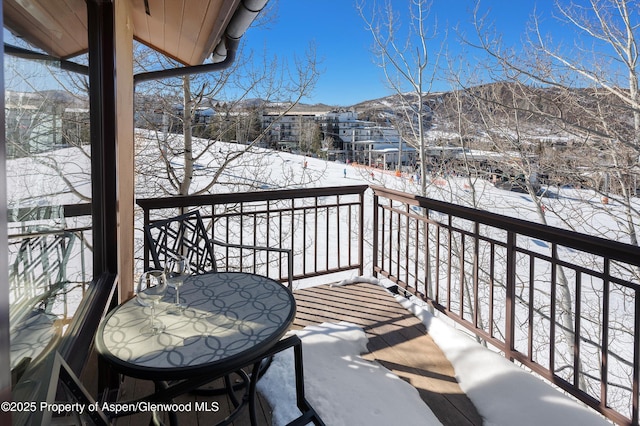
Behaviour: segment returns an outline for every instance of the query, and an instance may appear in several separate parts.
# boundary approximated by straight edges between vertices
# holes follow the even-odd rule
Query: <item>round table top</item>
[[[120,371],[133,377],[161,380],[169,380],[193,377],[205,372],[209,373],[237,367],[274,345],[287,331],[295,315],[295,301],[290,290],[278,282],[262,276],[251,274],[230,272],[189,276],[179,291],[181,303],[188,306],[182,314],[169,313],[175,300],[175,290],[168,288],[167,293],[157,307],[155,316],[167,327],[162,333],[155,335],[144,334],[140,331],[150,322],[150,307],[144,307],[134,298],[117,307],[101,322],[96,339],[96,346],[99,353]]]

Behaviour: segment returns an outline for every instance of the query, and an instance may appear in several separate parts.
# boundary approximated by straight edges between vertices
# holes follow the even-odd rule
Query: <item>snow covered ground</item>
[[[349,324],[324,324],[300,332],[304,346],[308,398],[328,425],[383,425],[396,424],[417,425],[438,424],[437,420],[419,398],[416,390],[378,365],[359,357],[366,347],[366,338],[361,330]],[[598,415],[574,402],[532,375],[518,368],[499,355],[484,348],[415,305],[406,306],[420,316],[434,339],[452,363],[461,386],[476,406],[488,425],[581,424],[585,426],[607,423]],[[217,192],[238,191],[238,183],[245,182],[253,188],[311,187],[373,184],[414,193],[418,192],[418,183],[409,177],[398,177],[386,172],[285,153],[263,150],[244,161],[242,166],[223,172],[224,183],[218,186]],[[623,208],[614,202],[603,206],[597,194],[573,189],[555,189],[553,197],[545,200],[548,223],[566,228],[564,221],[580,212],[580,218],[570,225],[582,232],[609,235],[621,240],[625,238],[611,212]],[[528,195],[498,189],[485,181],[477,182],[475,195],[471,192],[462,177],[430,184],[428,195],[433,198],[470,205],[473,194],[479,208],[538,221],[533,203]],[[18,207],[28,193],[29,202],[40,204],[78,202],[77,196],[67,190],[56,174],[40,163],[28,163],[28,159],[8,161],[9,202]],[[265,394],[275,396],[270,402],[274,408],[275,424],[282,424],[296,416],[293,392],[292,355],[278,356],[259,386]],[[49,153],[61,162],[70,159],[67,177],[71,176],[83,192],[89,188],[81,172],[88,170],[88,159],[68,149]],[[204,184],[206,177],[215,172],[221,157],[242,146],[220,143],[218,150],[200,159],[194,182],[194,188]],[[145,181],[141,178],[139,196],[144,196]],[[44,182],[36,176],[46,174],[52,177]],[[389,403],[389,395],[393,395],[393,403]]]
[[[416,194],[420,188],[418,182],[408,176],[396,177],[393,173],[276,151],[257,149],[234,162],[238,165],[224,170],[215,188],[215,192],[236,192],[244,190],[354,185],[365,184],[379,185]],[[84,202],[88,201],[78,197],[90,197],[90,160],[87,153],[74,148],[67,148],[35,156],[39,159],[25,158],[7,161],[7,179],[9,207]],[[548,225],[573,229],[593,235],[601,235],[611,239],[623,241],[628,239],[620,227],[625,225],[624,207],[612,199],[606,205],[601,202],[601,197],[591,191],[567,188],[552,188],[544,201]],[[458,177],[444,179],[436,176],[429,179],[427,197],[472,206],[497,213],[539,221],[530,195],[498,189],[486,180],[476,180],[473,193],[466,179]],[[152,139],[145,143],[143,131],[139,130],[137,142],[140,174],[137,181],[136,197],[158,196],[163,191],[158,191],[157,175],[163,173],[163,167],[158,167],[158,150]],[[208,177],[216,173],[221,162],[234,152],[244,149],[244,145],[218,142],[198,159],[191,190],[195,191],[208,183]],[[640,201],[633,206],[634,211],[640,211]],[[181,164],[180,158],[176,157],[171,163]],[[74,186],[74,191],[69,190],[69,183]]]

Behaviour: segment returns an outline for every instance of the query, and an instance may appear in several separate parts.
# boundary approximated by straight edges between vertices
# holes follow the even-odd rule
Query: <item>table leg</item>
[[[178,426],[178,421],[176,412],[171,411],[167,412],[169,419],[169,424],[172,426]],[[162,391],[167,389],[171,386],[165,381],[161,381],[159,382],[154,382],[156,392]],[[162,421],[159,419],[158,412],[154,411],[152,417],[153,425],[163,425]],[[173,398],[169,402],[173,403]]]
[[[237,407],[240,403],[236,397],[235,394],[234,389],[235,391],[233,384],[232,384],[230,375],[225,375],[223,381],[224,379],[224,386],[227,393],[234,407]],[[235,373],[238,374],[240,373]]]
[[[250,421],[252,426],[256,426],[257,424],[256,404],[255,402],[257,383],[260,377],[259,373],[262,365],[262,360],[261,360],[253,364],[253,366],[249,386],[247,397],[248,397],[249,410],[250,416]]]

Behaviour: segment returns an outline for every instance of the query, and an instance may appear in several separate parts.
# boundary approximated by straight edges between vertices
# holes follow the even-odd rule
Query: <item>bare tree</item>
[[[524,52],[518,55],[515,49],[503,45],[487,21],[487,16],[481,16],[476,8],[475,22],[478,36],[476,45],[490,55],[503,78],[518,84],[539,85],[535,93],[531,88],[518,90],[527,90],[528,113],[546,121],[547,125],[570,134],[583,154],[578,157],[564,156],[566,164],[574,166],[574,172],[566,171],[563,180],[572,180],[600,192],[604,200],[616,201],[624,206],[624,219],[617,222],[631,244],[638,245],[637,222],[640,215],[632,200],[635,195],[640,149],[640,108],[638,64],[638,41],[640,16],[634,2],[627,0],[591,0],[585,4],[556,2],[557,20],[566,27],[575,30],[575,47],[557,43],[543,31],[543,19],[534,13]],[[579,166],[580,174],[575,171]]]
[[[270,128],[262,128],[261,112],[265,105],[277,101],[287,106],[280,111],[281,116],[285,115],[305,96],[313,89],[318,72],[314,49],[312,45],[302,58],[297,58],[292,69],[275,59],[268,61],[257,61],[252,54],[244,56],[232,68],[215,75],[200,75],[167,80],[151,86],[153,90],[145,93],[145,98],[156,105],[146,120],[145,126],[151,128],[154,139],[153,147],[144,144],[140,148],[140,154],[148,159],[139,162],[139,173],[143,177],[141,182],[145,188],[156,188],[162,195],[177,194],[181,195],[209,193],[217,183],[225,183],[223,178],[233,168],[237,170],[246,166],[241,157],[257,149]],[[237,88],[231,100],[226,99],[229,86]],[[157,180],[157,169],[164,169],[164,179]],[[247,189],[252,187],[249,181],[235,183]],[[193,187],[195,174],[199,176],[199,186]],[[161,166],[155,161],[148,162],[149,158],[159,158]],[[231,148],[228,142],[235,142]]]
[[[25,61],[9,57],[5,65],[7,75],[6,122],[7,154],[9,158],[25,158],[17,162],[23,167],[15,170],[9,167],[8,175],[12,180],[9,196],[11,205],[28,204],[43,196],[58,197],[71,193],[76,200],[85,201],[91,199],[88,189],[82,185],[89,177],[85,167],[90,155],[88,148],[88,104],[85,92],[79,91],[70,92],[67,87],[60,85],[64,79],[68,85],[68,80],[61,77],[62,72],[54,64],[44,63],[40,66],[25,66]],[[55,155],[61,148],[75,148],[73,156]],[[40,87],[33,84],[47,80],[48,86]],[[34,187],[31,178],[38,176],[38,187]],[[53,178],[42,180],[42,173],[49,175]],[[25,166],[25,162],[33,163],[33,167]],[[43,184],[49,188],[41,188]]]
[[[297,125],[299,129],[299,144],[301,153],[308,155],[316,155],[320,154],[321,148],[321,134],[319,125],[314,121],[312,121],[305,117],[299,117]]]
[[[421,194],[425,196],[427,186],[426,182],[427,164],[425,153],[428,144],[426,136],[431,113],[427,98],[431,91],[437,75],[438,62],[444,43],[436,41],[438,29],[436,20],[430,17],[430,2],[423,0],[411,0],[408,5],[409,21],[404,29],[391,1],[386,0],[381,8],[377,9],[375,3],[370,11],[365,2],[359,2],[357,6],[359,12],[373,38],[374,44],[373,51],[385,76],[386,81],[391,89],[396,93],[401,103],[400,112],[402,116],[402,124],[397,125],[401,133],[410,145],[415,147],[418,152],[421,181]],[[434,42],[437,46],[434,50],[431,46]]]
[[[483,118],[496,137],[496,129],[506,129],[499,138],[534,160],[538,171],[550,175],[551,180],[585,186],[601,194],[603,211],[611,215],[619,227],[619,234],[607,228],[608,234],[602,236],[638,244],[637,226],[640,216],[634,201],[640,151],[640,110],[638,60],[638,37],[640,29],[640,15],[636,2],[625,0],[591,0],[586,2],[556,2],[554,19],[566,28],[574,30],[572,43],[561,44],[545,33],[543,17],[534,13],[524,48],[505,46],[496,30],[488,23],[489,15],[481,16],[477,7],[474,18],[477,41],[472,43],[493,59],[491,73],[506,82],[501,86],[510,92],[508,96],[484,93],[479,97],[487,110]],[[589,293],[590,304],[583,304],[582,319],[593,326],[573,331],[575,312],[571,286],[561,267],[557,265],[558,317],[568,350],[561,370],[571,371],[574,333],[580,332],[580,339],[586,341],[591,333],[597,337],[602,306],[598,300],[603,290],[597,283],[581,287],[582,295]],[[549,141],[532,144],[531,129],[534,125],[570,136],[573,147],[552,151],[555,155],[549,157]],[[628,339],[633,326],[625,309],[610,313],[616,325],[610,332],[612,341],[622,342]],[[591,375],[600,367],[592,359],[583,358],[584,364],[575,372],[583,390],[597,394],[597,389],[590,389]],[[585,229],[584,223],[590,221],[572,209],[569,217],[553,212],[571,228]],[[625,382],[625,366],[610,372],[610,385],[612,389]],[[621,287],[610,293],[624,306],[634,298]],[[620,397],[611,398],[610,403],[619,407],[629,406],[629,398],[637,398],[623,390]],[[620,344],[608,355],[625,359],[633,349]],[[539,220],[546,224],[546,218],[540,198],[535,198]],[[638,271],[619,269],[622,276],[638,277]],[[602,232],[595,226],[587,231]],[[540,293],[540,300],[550,296]]]

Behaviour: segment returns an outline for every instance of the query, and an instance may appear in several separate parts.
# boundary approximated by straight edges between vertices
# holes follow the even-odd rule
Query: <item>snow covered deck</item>
[[[294,327],[300,328],[319,323],[345,321],[362,327],[369,341],[367,347],[370,352],[362,357],[366,359],[374,360],[416,388],[422,399],[444,425],[482,425],[482,419],[471,402],[459,387],[454,375],[453,368],[440,349],[427,333],[424,324],[415,316],[403,307],[382,286],[366,283],[359,283],[343,286],[320,286],[294,291],[298,305]],[[387,406],[381,409],[395,410],[393,396],[389,395],[390,400]],[[402,412],[396,412],[397,420],[402,424]],[[380,389],[380,393],[387,393],[386,389]]]
[[[335,323],[345,321],[362,327],[369,341],[368,346],[370,353],[363,355],[364,359],[376,361],[416,388],[420,396],[444,425],[482,425],[482,420],[475,408],[457,384],[452,367],[442,352],[429,336],[420,320],[404,308],[383,288],[375,284],[358,283],[344,286],[323,285],[294,291],[298,305],[294,329],[301,329],[306,326],[328,322]],[[221,409],[217,412],[193,412],[179,413],[180,424],[189,425],[211,424],[223,419],[228,412],[229,404],[226,397],[186,395],[176,402],[201,401],[217,402]],[[126,378],[121,393],[123,399],[130,399],[152,390],[152,383]],[[259,411],[261,424],[272,425],[270,406],[261,396]],[[388,404],[381,410],[391,410],[401,423],[402,413],[398,411],[392,395],[388,395],[388,389],[379,389],[380,393],[387,396]],[[119,419],[117,425],[133,425],[148,421],[148,415],[140,414]],[[234,422],[235,426],[250,424],[246,413]],[[310,367],[305,364],[305,371]]]

